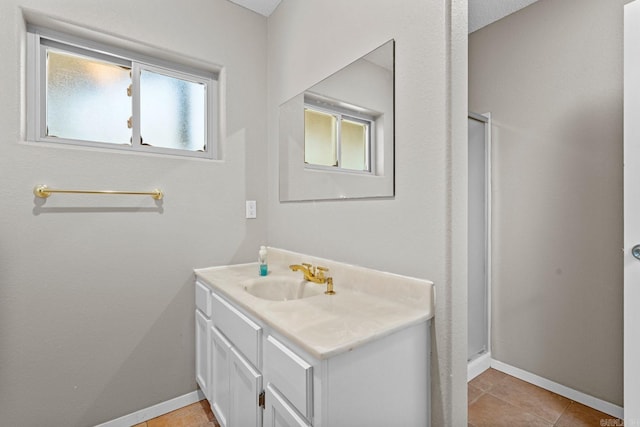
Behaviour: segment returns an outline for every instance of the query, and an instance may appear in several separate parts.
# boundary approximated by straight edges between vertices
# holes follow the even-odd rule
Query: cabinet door
[[[262,409],[259,405],[258,399],[262,388],[262,375],[232,346],[231,351],[230,388],[230,402],[229,423],[228,427],[262,427]]]
[[[195,320],[196,330],[195,334],[196,352],[196,380],[206,397],[209,398],[209,376],[210,366],[208,329],[209,320],[199,310],[195,310]]]
[[[213,411],[220,425],[224,427],[228,426],[229,404],[229,390],[230,370],[231,344],[218,330],[215,326],[210,327],[211,335],[211,343],[210,347],[211,355],[211,372],[209,381],[210,387],[210,395],[209,399]]]
[[[264,427],[310,427],[303,417],[297,413],[282,396],[271,384],[268,384],[265,393],[265,406]]]

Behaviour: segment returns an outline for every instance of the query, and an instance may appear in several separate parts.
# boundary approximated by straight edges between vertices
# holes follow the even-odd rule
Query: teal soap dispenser
[[[259,252],[259,272],[260,276],[267,276],[268,272],[267,257],[267,250],[265,246],[261,246]]]

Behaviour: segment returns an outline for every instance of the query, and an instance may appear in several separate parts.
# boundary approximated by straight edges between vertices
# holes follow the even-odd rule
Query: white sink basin
[[[279,276],[275,275],[273,276],[261,277],[249,280],[243,283],[245,291],[254,296],[263,299],[275,301],[285,301],[305,298],[323,294],[325,286],[312,283],[296,277]]]

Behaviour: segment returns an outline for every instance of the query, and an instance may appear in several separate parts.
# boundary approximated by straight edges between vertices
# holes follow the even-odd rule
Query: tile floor
[[[489,369],[468,383],[468,421],[470,427],[530,426],[541,427],[579,427],[622,426],[622,421],[614,417],[596,410],[493,369]]]
[[[621,420],[578,403],[493,369],[489,369],[468,383],[468,415],[469,427],[597,427],[606,426],[613,427],[622,426]],[[220,427],[213,414],[206,399],[145,422],[132,427]]]
[[[134,427],[220,427],[213,414],[206,399],[168,413],[161,416],[133,426]]]

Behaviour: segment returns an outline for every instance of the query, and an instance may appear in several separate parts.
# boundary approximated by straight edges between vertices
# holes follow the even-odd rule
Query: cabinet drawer
[[[261,356],[260,343],[262,335],[262,328],[215,293],[211,293],[211,310],[213,323],[240,352],[256,367],[260,369],[262,365],[261,360]]]
[[[278,427],[282,426],[295,427],[310,427],[310,424],[300,416],[296,410],[290,407],[288,402],[275,388],[272,384],[268,384],[265,391],[265,401],[266,405],[263,426],[268,427]]]
[[[197,281],[195,283],[195,298],[196,308],[206,315],[207,319],[211,317],[211,293],[208,287],[201,283]]]
[[[274,384],[277,389],[294,405],[296,409],[309,420],[313,415],[313,397],[312,393],[313,381],[313,370],[312,366],[282,343],[272,336],[268,336],[265,349],[265,376],[269,383]]]

